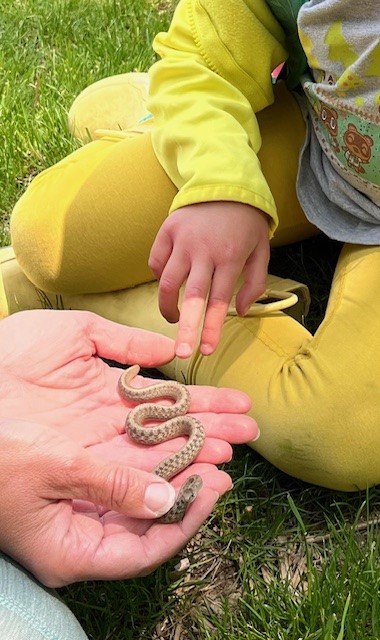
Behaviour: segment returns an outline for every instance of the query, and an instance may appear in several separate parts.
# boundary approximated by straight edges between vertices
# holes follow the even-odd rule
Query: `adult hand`
[[[178,448],[178,440],[154,448],[133,444],[123,430],[127,406],[117,393],[117,381],[121,370],[107,366],[98,356],[125,362],[137,362],[143,366],[153,366],[173,358],[173,342],[162,336],[121,326],[86,312],[45,310],[18,313],[0,322],[1,363],[0,368],[0,548],[29,569],[46,585],[58,586],[86,579],[120,579],[148,573],[177,552],[197,530],[209,514],[217,498],[232,485],[229,476],[213,466],[232,457],[229,442],[244,442],[257,436],[257,428],[253,420],[244,415],[251,405],[245,394],[226,389],[192,388],[192,410],[206,425],[206,443],[196,463],[175,479],[175,484],[181,484],[186,476],[196,472],[203,476],[204,487],[181,523],[166,525],[154,522],[155,518],[170,507],[174,498],[170,485],[149,472],[169,452]],[[156,488],[164,489],[161,503]],[[146,380],[139,378],[139,384],[148,384]]]
[[[175,348],[177,357],[188,358],[192,353],[196,343],[199,327],[203,321],[200,348],[201,354],[208,355],[214,351],[219,341],[222,327],[238,278],[242,275],[244,280],[236,296],[236,310],[241,315],[245,314],[252,303],[265,291],[269,253],[268,216],[261,211],[245,204],[234,202],[209,202],[189,206],[179,209],[168,217],[160,228],[151,250],[149,265],[154,275],[159,281],[159,304],[162,315],[170,322],[179,322]],[[186,281],[180,313],[178,307],[179,288]]]

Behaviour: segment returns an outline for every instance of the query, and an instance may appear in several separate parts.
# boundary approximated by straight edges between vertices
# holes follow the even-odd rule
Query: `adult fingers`
[[[160,334],[141,329],[127,327],[110,321],[90,312],[73,312],[68,312],[81,314],[81,321],[87,334],[94,346],[94,352],[102,357],[120,362],[138,362],[141,366],[152,367],[170,361],[174,356],[174,341]]]
[[[58,581],[50,582],[50,586],[62,586],[71,582],[83,581],[87,579],[96,580],[117,580],[143,576],[148,574],[178,553],[198,530],[209,516],[220,494],[212,488],[204,487],[194,502],[190,507],[182,523],[164,524],[152,522],[137,521],[123,522],[122,517],[116,519],[105,527],[106,534],[91,556],[87,554],[80,558],[72,568],[71,575]],[[82,526],[86,529],[88,517],[79,515]]]
[[[187,385],[191,395],[191,399],[190,412],[207,412],[239,414],[245,413],[251,409],[252,405],[252,400],[247,394],[241,391],[227,387],[217,387],[205,385]]]
[[[175,491],[171,485],[156,475],[117,463],[104,461],[86,451],[76,456],[70,463],[66,474],[64,470],[50,479],[49,488],[53,499],[75,499],[86,500],[123,514],[136,518],[155,518],[164,514],[173,506],[175,499]]]
[[[223,413],[219,414],[213,413],[194,413],[195,417],[201,421],[205,426],[206,436],[207,434],[206,442],[202,450],[202,455],[207,456],[213,451],[212,446],[215,454],[218,450],[214,439],[219,439],[221,443],[240,444],[255,440],[259,437],[259,429],[255,420],[249,416],[245,415],[238,415]],[[208,461],[219,463],[221,461],[212,459]],[[221,449],[219,452],[225,454],[225,451]]]
[[[187,477],[195,473],[202,476],[203,486],[195,500],[190,506],[182,522],[171,524],[164,524],[157,522],[129,521],[127,534],[122,519],[105,516],[105,536],[89,574],[94,579],[120,579],[146,575],[177,553],[199,529],[211,513],[213,507],[220,496],[231,488],[232,484],[230,476],[211,465],[195,464],[174,478],[173,482],[177,487],[181,486]],[[136,535],[131,546],[130,533]],[[129,535],[129,540],[122,544]]]
[[[143,522],[131,523],[131,527],[140,538],[139,542],[141,545],[139,553],[134,555],[135,569],[134,575],[146,575],[177,553],[198,530],[209,516],[215,503],[220,496],[232,487],[231,479],[225,472],[219,471],[209,465],[195,464],[174,479],[174,484],[179,487],[187,476],[194,473],[198,473],[202,476],[203,486],[196,499],[190,506],[182,521],[175,524],[164,524],[153,522],[150,526]],[[108,572],[110,568],[110,558],[115,551],[114,541],[110,538],[104,541],[106,546],[109,542],[105,560],[108,564]],[[136,565],[139,561],[140,566]]]
[[[206,412],[240,414],[248,412],[252,406],[252,399],[244,392],[234,388],[226,387],[217,387],[210,385],[187,385],[188,390],[190,391],[191,397],[190,412]],[[159,380],[141,376],[137,376],[133,382],[134,386],[141,388],[147,387],[161,381]],[[120,373],[120,369],[116,369],[115,379],[119,377]]]

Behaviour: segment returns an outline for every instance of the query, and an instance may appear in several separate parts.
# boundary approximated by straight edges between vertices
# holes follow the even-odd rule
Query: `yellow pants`
[[[275,465],[291,475],[322,486],[351,491],[378,483],[380,479],[380,295],[380,248],[345,245],[338,263],[325,319],[314,336],[292,318],[281,312],[250,318],[227,317],[216,354],[204,358],[197,353],[186,361],[177,359],[162,369],[170,376],[184,382],[238,387],[253,398],[253,415],[260,425],[261,437],[252,446]],[[37,177],[15,207],[11,223],[12,240],[23,284],[15,275],[4,285],[11,313],[18,286],[30,289],[29,301],[22,306],[38,306],[39,301],[29,280],[43,291],[62,294],[64,307],[88,308],[114,320],[174,336],[176,329],[160,316],[157,305],[157,284],[153,282],[147,264],[150,247],[175,195],[175,188],[159,164],[153,151],[148,128],[141,126],[135,130],[103,132],[97,140],[86,145]],[[280,223],[273,243],[279,245],[309,237],[315,230],[306,220],[297,200],[295,186],[299,152],[304,136],[304,125],[296,100],[279,84],[275,104],[258,115],[263,141],[260,157],[263,169],[277,203]],[[102,87],[102,98],[96,111],[97,120],[83,129],[107,128],[111,118],[123,127],[123,111],[114,116],[121,102],[115,99],[115,89],[110,78],[110,92],[107,100],[107,81]],[[95,91],[90,93],[90,100],[99,100]],[[75,121],[75,108],[70,117]]]

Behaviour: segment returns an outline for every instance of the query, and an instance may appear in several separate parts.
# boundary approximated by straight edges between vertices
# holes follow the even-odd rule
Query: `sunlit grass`
[[[0,218],[6,224],[13,205],[33,176],[69,153],[77,145],[68,133],[66,115],[75,96],[90,83],[110,75],[136,70],[146,70],[155,59],[151,45],[152,35],[167,25],[167,13],[157,12],[148,0],[111,1],[89,0],[78,2],[74,0],[20,0],[12,2],[0,0],[1,21],[0,26],[0,115],[2,143],[0,147]],[[6,227],[0,239],[3,245],[8,240]]]
[[[309,640],[374,640],[380,638],[380,582],[378,520],[380,516],[380,489],[351,495],[336,493],[305,485],[279,472],[247,448],[238,447],[233,462],[226,466],[234,480],[234,488],[218,505],[210,519],[183,553],[180,567],[178,557],[147,578],[122,582],[77,584],[60,591],[92,640],[188,639]],[[154,59],[151,43],[154,34],[167,25],[173,2],[140,0],[12,0],[0,0],[0,113],[2,143],[0,147],[0,243],[9,242],[7,222],[12,207],[33,176],[70,152],[76,145],[67,132],[66,114],[75,96],[90,83],[113,74],[134,70],[146,70]],[[275,273],[308,282],[314,299],[310,328],[315,328],[323,313],[338,247],[321,238],[294,247],[275,251],[271,265]]]

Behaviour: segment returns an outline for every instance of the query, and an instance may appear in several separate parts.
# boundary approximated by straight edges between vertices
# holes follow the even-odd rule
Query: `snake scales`
[[[125,370],[121,375],[118,382],[118,387],[120,395],[129,401],[139,404],[130,410],[126,418],[125,429],[131,439],[139,443],[150,445],[160,443],[182,435],[188,435],[188,439],[185,445],[177,452],[167,457],[152,472],[168,481],[192,462],[202,447],[205,439],[204,427],[200,421],[191,416],[187,415],[190,403],[190,394],[185,386],[175,381],[160,381],[155,384],[142,388],[133,387],[130,383],[140,370],[139,365],[133,365]],[[189,504],[194,500],[202,485],[202,481],[200,475],[192,475],[185,482],[180,489],[173,507],[157,521],[171,523],[180,521],[183,517]],[[165,398],[175,401],[169,405],[164,405],[147,401]],[[145,423],[152,420],[157,420],[161,423],[147,426]]]

